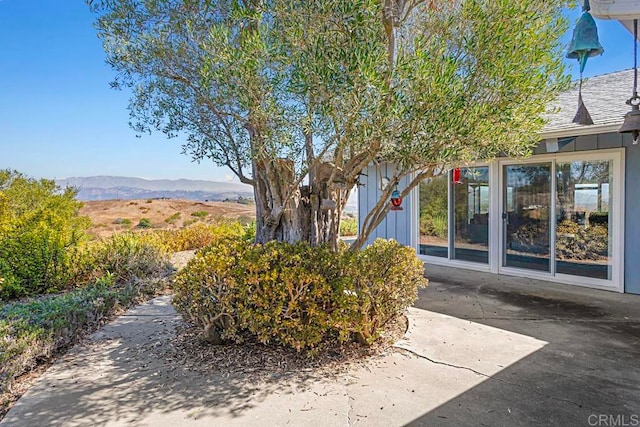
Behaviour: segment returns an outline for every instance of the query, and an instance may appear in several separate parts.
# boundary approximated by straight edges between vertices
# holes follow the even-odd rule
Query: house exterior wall
[[[607,133],[564,138],[553,138],[541,141],[534,151],[534,156],[555,153],[592,152],[599,150],[624,148],[623,165],[623,186],[624,196],[620,205],[623,213],[624,221],[622,233],[624,245],[623,272],[625,293],[640,294],[640,264],[638,256],[640,252],[640,145],[633,145],[631,136],[611,132]],[[417,248],[418,220],[417,192],[414,192],[403,201],[404,210],[399,212],[390,212],[385,221],[377,228],[368,241],[370,243],[377,238],[394,238],[403,244]],[[379,167],[372,165],[367,169],[366,176],[361,177],[361,188],[359,194],[359,214],[361,222],[380,197],[380,177],[389,176],[393,173],[393,165],[384,164]],[[407,184],[405,179],[400,187]]]
[[[376,238],[395,239],[400,243],[407,246],[415,247],[412,230],[413,202],[412,197],[408,197],[403,200],[402,206],[403,210],[399,211],[391,211],[382,222],[369,237],[367,241],[367,245],[372,243]],[[365,174],[360,177],[358,196],[358,208],[359,224],[362,224],[366,216],[377,203],[382,193],[381,186],[381,180],[385,177],[391,177],[394,172],[394,166],[386,163],[378,166],[374,165],[370,165],[366,170]],[[408,185],[408,178],[406,177],[401,180],[399,187],[401,189]]]
[[[628,134],[624,138],[625,155],[626,162],[625,169],[626,173],[625,182],[625,267],[624,273],[625,279],[625,293],[640,294],[640,145],[633,145],[631,136]]]

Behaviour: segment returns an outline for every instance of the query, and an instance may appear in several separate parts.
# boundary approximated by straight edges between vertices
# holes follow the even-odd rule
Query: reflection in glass
[[[448,174],[426,180],[421,183],[419,187],[420,199],[419,203],[420,215],[419,221],[420,227],[420,232],[419,253],[425,255],[443,257],[448,258]]]
[[[611,279],[611,261],[610,228],[612,224],[609,207],[612,203],[610,190],[612,182],[612,161],[573,161],[556,164],[557,189],[556,210],[556,272],[559,273],[605,279]]]
[[[474,167],[472,168],[461,168],[460,183],[453,186],[455,209],[455,232],[453,258],[456,259],[475,262],[488,263],[489,216],[490,201],[489,196],[489,167]]]
[[[504,262],[506,266],[545,271],[550,271],[550,201],[551,179],[551,163],[535,164],[505,166],[505,189],[504,194],[506,211],[504,217],[506,225],[506,232],[505,236],[506,252]]]

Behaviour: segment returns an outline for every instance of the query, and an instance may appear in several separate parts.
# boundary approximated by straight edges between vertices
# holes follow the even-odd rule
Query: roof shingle
[[[625,102],[631,96],[633,87],[633,69],[591,77],[583,80],[582,95],[583,101],[593,120],[594,125],[581,125],[572,122],[578,107],[578,82],[572,82],[572,88],[560,94],[556,101],[551,104],[550,112],[544,116],[549,121],[543,130],[542,134],[556,132],[615,125],[621,125],[625,114],[631,109]]]

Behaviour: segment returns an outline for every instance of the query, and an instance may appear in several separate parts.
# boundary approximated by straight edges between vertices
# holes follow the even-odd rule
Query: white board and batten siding
[[[402,206],[403,210],[399,211],[389,211],[386,217],[371,234],[367,241],[367,245],[371,244],[376,238],[393,239],[404,245],[415,248],[416,244],[414,234],[412,230],[412,222],[414,215],[416,215],[412,201],[413,197],[410,196],[403,199]],[[373,164],[368,166],[360,179],[358,206],[359,228],[368,213],[373,209],[380,198],[382,191],[381,186],[382,178],[392,176],[394,172],[394,166],[387,163],[377,165]],[[409,177],[404,177],[401,181],[397,188],[402,192],[409,182]],[[390,203],[389,199],[386,203]]]

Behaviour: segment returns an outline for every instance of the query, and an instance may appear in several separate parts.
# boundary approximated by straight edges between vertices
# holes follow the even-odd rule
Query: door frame
[[[499,233],[501,237],[498,248],[500,252],[498,267],[499,271],[503,273],[503,269],[515,269],[519,271],[533,271],[545,275],[549,275],[553,276],[555,272],[555,228],[552,219],[555,218],[556,208],[554,201],[555,190],[554,186],[555,182],[555,161],[549,159],[545,160],[538,158],[533,158],[526,161],[501,161],[498,167],[500,176],[498,188],[500,200],[498,215],[500,220]],[[549,241],[548,251],[549,271],[506,266],[507,254],[507,244],[506,223],[502,216],[506,211],[506,186],[505,167],[515,165],[548,165],[550,174],[549,179],[549,204],[548,208],[549,212],[548,217]]]

